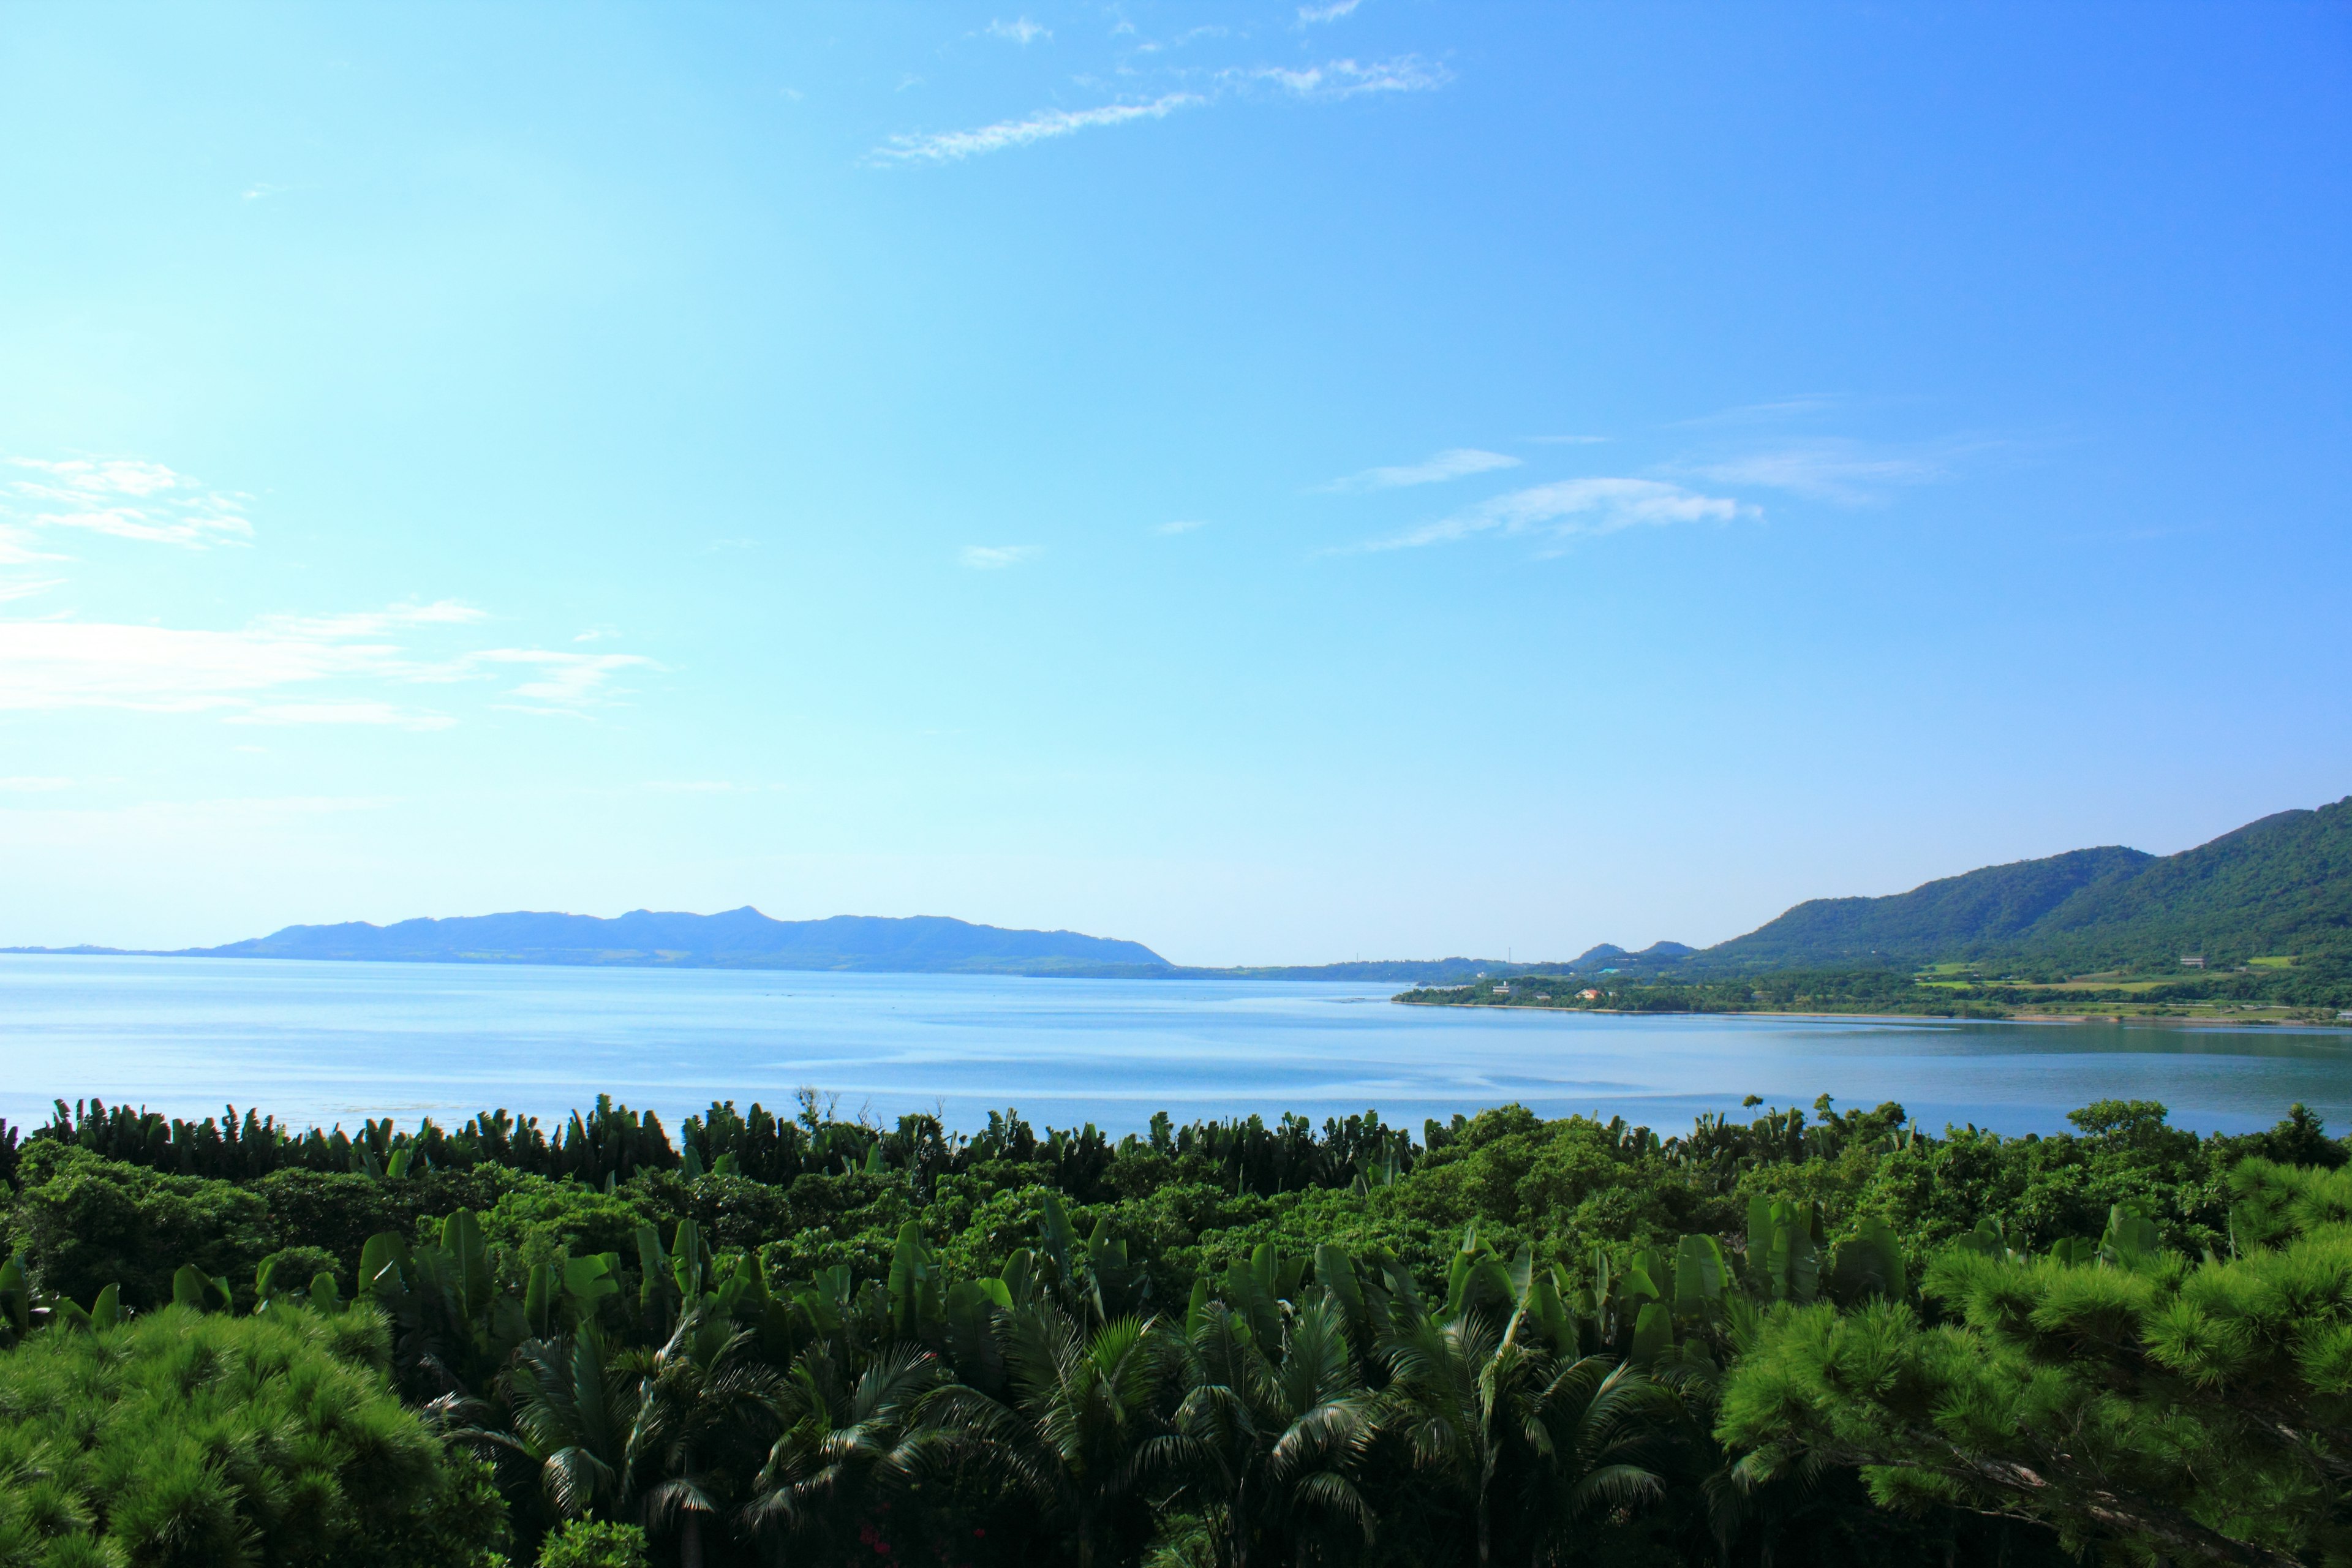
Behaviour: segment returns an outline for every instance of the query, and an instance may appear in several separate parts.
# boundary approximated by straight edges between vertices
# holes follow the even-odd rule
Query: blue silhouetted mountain
[[[523,911],[473,917],[410,920],[383,926],[362,922],[290,926],[265,937],[191,952],[192,956],[413,962],[506,963],[852,971],[1024,973],[1150,973],[1169,971],[1168,962],[1141,943],[1070,932],[1004,929],[941,917],[891,918],[843,916],[803,921],[775,921],[748,907],[710,915],[637,910],[614,918]]]

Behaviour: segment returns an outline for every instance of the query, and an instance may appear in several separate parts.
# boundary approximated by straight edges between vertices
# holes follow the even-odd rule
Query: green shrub
[[[41,1140],[27,1146],[22,1163],[22,1186],[14,1215],[11,1241],[39,1289],[87,1302],[108,1284],[120,1284],[122,1305],[134,1310],[152,1309],[172,1300],[172,1277],[182,1265],[193,1263],[207,1276],[224,1276],[241,1289],[248,1286],[260,1259],[274,1249],[266,1232],[264,1202],[252,1190],[224,1181],[165,1174],[148,1168],[107,1160],[80,1148]]]
[[[546,1538],[538,1559],[539,1568],[646,1568],[648,1561],[645,1533],[637,1526],[576,1521],[563,1524]]]
[[[365,1309],[326,1319],[297,1310],[237,1320],[172,1307],[104,1331],[43,1331],[0,1357],[0,1563],[134,1563],[145,1568],[196,1568],[233,1563],[265,1568],[333,1562],[341,1568],[490,1568],[507,1543],[506,1514],[484,1466],[451,1456],[394,1396],[386,1380],[387,1332],[381,1318]]]

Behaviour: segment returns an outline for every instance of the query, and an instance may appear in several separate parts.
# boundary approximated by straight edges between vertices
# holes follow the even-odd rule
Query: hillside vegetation
[[[2259,956],[2352,953],[2352,798],[2314,810],[2282,811],[2179,854],[2160,858],[2123,847],[2096,848],[1977,870],[1890,897],[1810,900],[1753,932],[1695,954],[1688,967],[1751,970],[1875,963],[1912,965],[1955,961],[2094,971],[2118,965],[2174,970],[2181,954],[2200,954],[2213,966],[2234,966]]]
[[[1008,1110],[968,1138],[914,1116],[889,1129],[838,1120],[812,1094],[787,1118],[719,1103],[680,1131],[605,1101],[550,1129],[499,1111],[459,1126],[293,1131],[250,1114],[194,1123],[88,1103],[22,1140],[0,1129],[11,1255],[0,1274],[0,1553],[37,1563],[425,1563],[679,1564],[1452,1565],[1790,1568],[1909,1561],[2057,1568],[2086,1552],[2130,1562],[2320,1564],[2352,1552],[2352,1437],[2341,1400],[2352,1321],[2347,1150],[2298,1108],[2270,1133],[2205,1139],[2168,1127],[2161,1105],[2102,1101],[2049,1139],[1914,1127],[1898,1106],[1704,1118],[1685,1134],[1503,1108],[1404,1131],[1374,1116],[1152,1125],[1140,1136],[1034,1128]]]

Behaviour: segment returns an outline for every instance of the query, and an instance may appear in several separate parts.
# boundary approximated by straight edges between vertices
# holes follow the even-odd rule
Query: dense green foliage
[[[500,1561],[507,1536],[503,1506],[478,1463],[447,1451],[393,1396],[383,1377],[391,1349],[381,1319],[365,1312],[326,1317],[294,1310],[235,1320],[172,1306],[131,1321],[37,1333],[0,1359],[0,1563],[287,1566],[296,1564],[485,1564]]]
[[[1377,1118],[1152,1125],[1117,1141],[1092,1128],[1039,1132],[1008,1111],[966,1138],[918,1116],[889,1130],[838,1121],[812,1095],[788,1119],[722,1104],[594,1180],[545,1171],[546,1149],[502,1115],[345,1140],[361,1169],[314,1169],[299,1156],[324,1142],[233,1114],[205,1126],[69,1107],[21,1146],[0,1295],[7,1366],[143,1333],[273,1332],[323,1346],[364,1385],[334,1403],[389,1411],[384,1379],[450,1445],[489,1465],[522,1560],[575,1563],[1833,1563],[1908,1558],[2055,1565],[2068,1539],[2189,1559],[2229,1536],[2234,1514],[2162,1536],[2145,1501],[2198,1519],[2199,1486],[2263,1487],[2265,1547],[2324,1561],[2336,1537],[2307,1522],[2343,1490],[2324,1467],[2301,1484],[2229,1409],[2246,1351],[2200,1405],[2116,1350],[2052,1410],[2120,1400],[2116,1454],[2136,1456],[2131,1504],[2074,1517],[2089,1485],[2048,1448],[1969,1454],[2034,1468],[2071,1513],[1964,1487],[1944,1450],[1916,1445],[1917,1410],[1828,1388],[1833,1369],[1879,1354],[1958,1376],[1952,1334],[1981,1337],[1970,1397],[2032,1439],[2028,1396],[2058,1398],[2032,1333],[1999,1340],[2028,1288],[2082,1303],[2088,1280],[2131,1279],[2146,1310],[2326,1271],[2302,1257],[2327,1205],[2352,1213],[2345,1149],[2302,1112],[2254,1137],[2196,1137],[2140,1101],[2086,1107],[2066,1137],[1921,1132],[1897,1107],[1704,1119],[1684,1136],[1507,1107],[1404,1133]],[[2325,1416],[2326,1389],[2294,1384],[2338,1320],[2328,1306],[2290,1324],[2263,1372],[2302,1430]],[[2132,1435],[2190,1406],[2204,1436],[2166,1458]],[[650,1125],[607,1105],[584,1131]],[[94,1518],[116,1505],[104,1486],[75,1506]],[[474,1497],[458,1463],[438,1482]]]
[[[1741,1464],[1749,1477],[1767,1477],[1797,1461],[1867,1466],[1874,1492],[1890,1505],[1922,1499],[2047,1522],[2076,1547],[2117,1538],[2166,1558],[2285,1564],[2352,1559],[2352,1520],[2346,1508],[2352,1455],[2352,1173],[2247,1161],[2233,1169],[2232,1252],[2195,1259],[2163,1247],[2158,1229],[2118,1210],[2096,1248],[2082,1258],[2036,1256],[2011,1248],[1996,1224],[1936,1259],[1924,1303],[1946,1320],[1933,1324],[1899,1295],[1849,1314],[1818,1305],[1765,1320],[1733,1368],[1724,1395],[1723,1436],[1750,1451]]]

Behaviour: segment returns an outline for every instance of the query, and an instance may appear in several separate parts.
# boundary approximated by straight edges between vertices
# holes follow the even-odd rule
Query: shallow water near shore
[[[1404,1124],[1517,1100],[1547,1116],[1592,1110],[1675,1132],[1708,1109],[1738,1114],[1745,1094],[1801,1106],[1826,1091],[1843,1108],[1897,1100],[1930,1130],[1968,1121],[2010,1132],[2063,1131],[2066,1110],[2103,1097],[2162,1100],[2181,1126],[2235,1132],[2269,1125],[2301,1100],[2340,1131],[2352,1128],[2352,1032],[2339,1030],[1580,1015],[1392,1005],[1396,986],[1227,981],[1084,981],[984,976],[0,955],[0,1116],[20,1126],[47,1120],[52,1100],[95,1096],[189,1117],[250,1106],[305,1126],[378,1115],[450,1121],[492,1107],[551,1118],[605,1093],[676,1122],[717,1098],[783,1109],[803,1084],[839,1096],[843,1113],[942,1110],[950,1127],[970,1130],[992,1108],[1014,1106],[1034,1122],[1138,1131],[1160,1109],[1181,1120],[1297,1111],[1320,1119],[1370,1109]]]

